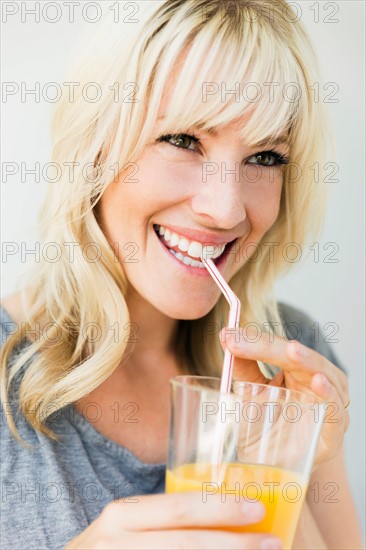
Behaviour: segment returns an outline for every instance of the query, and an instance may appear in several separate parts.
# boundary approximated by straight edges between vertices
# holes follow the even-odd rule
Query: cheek
[[[194,182],[194,175],[191,165],[184,161],[179,162],[176,157],[172,158],[165,152],[160,152],[147,146],[142,155],[131,164],[127,170],[120,173],[118,182],[112,182],[105,193],[111,202],[125,207],[124,210],[133,209],[136,213],[149,212],[153,213],[165,207],[183,200],[191,193],[189,182]]]
[[[274,178],[274,181],[269,181],[253,184],[247,187],[246,211],[254,230],[263,232],[268,230],[273,225],[277,218],[280,210],[282,187],[282,175]]]
[[[127,236],[133,227],[140,226],[143,232],[145,225],[153,215],[183,201],[191,193],[187,182],[192,181],[192,170],[187,167],[187,163],[180,163],[172,160],[163,155],[158,155],[147,149],[135,162],[131,162],[127,168],[119,174],[118,180],[113,181],[108,185],[99,202],[97,210],[101,226],[108,239],[114,239],[123,232]]]
[[[136,162],[138,169],[137,179],[139,180],[139,186],[138,195],[144,194],[145,199],[154,209],[167,207],[184,200],[191,195],[195,188],[196,182],[200,181],[202,169],[199,163],[188,162],[186,157],[177,155],[172,149],[172,146],[168,146],[159,148],[146,147],[143,156],[139,158]]]

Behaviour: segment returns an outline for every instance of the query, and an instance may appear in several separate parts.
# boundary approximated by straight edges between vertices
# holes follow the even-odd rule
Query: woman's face
[[[119,179],[108,186],[99,202],[99,216],[102,229],[123,267],[131,287],[131,295],[136,291],[142,298],[167,316],[177,319],[197,319],[208,313],[218,300],[221,293],[205,268],[198,265],[202,245],[213,245],[218,255],[226,244],[224,252],[215,262],[227,282],[241,269],[255,248],[251,243],[258,243],[278,217],[282,185],[283,166],[278,159],[288,153],[287,144],[277,145],[274,155],[267,146],[255,146],[240,139],[237,134],[239,123],[233,123],[217,128],[217,134],[207,134],[194,129],[197,140],[185,134],[161,139],[158,121],[150,141],[134,164],[121,174]]]

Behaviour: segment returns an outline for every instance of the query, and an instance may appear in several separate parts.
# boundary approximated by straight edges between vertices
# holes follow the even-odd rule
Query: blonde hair
[[[312,99],[310,87],[318,80],[317,65],[310,41],[296,15],[284,0],[237,0],[230,2],[219,0],[161,0],[139,4],[139,22],[121,25],[113,22],[111,12],[79,48],[79,55],[67,81],[80,83],[74,88],[72,102],[65,94],[58,104],[54,115],[52,160],[61,166],[73,162],[73,179],[65,170],[59,182],[50,184],[40,218],[41,239],[58,244],[63,253],[57,262],[42,261],[29,276],[29,287],[23,290],[23,302],[27,317],[22,330],[10,335],[2,350],[1,373],[1,401],[6,404],[16,377],[20,378],[18,406],[33,428],[58,441],[58,437],[44,422],[51,414],[85,396],[109,377],[120,363],[127,345],[126,338],[117,338],[109,326],[125,327],[130,320],[125,298],[127,282],[124,272],[99,225],[94,210],[102,194],[115,175],[110,171],[116,160],[122,169],[135,160],[151,135],[166,82],[181,53],[187,51],[180,75],[174,87],[161,132],[180,133],[191,127],[210,129],[230,122],[246,113],[251,115],[241,133],[247,142],[269,141],[287,133],[290,147],[290,166],[285,169],[280,211],[276,221],[260,243],[278,243],[279,250],[289,242],[303,246],[312,230],[314,236],[323,216],[324,184],[315,181],[311,167],[325,157],[327,136],[323,106]],[[273,282],[281,271],[292,265],[279,254],[271,257],[271,246],[263,246],[256,261],[249,260],[230,282],[243,304],[240,324],[280,320],[273,292]],[[202,319],[180,322],[176,345],[177,357],[186,359],[193,373],[219,375],[223,356],[218,334],[209,336],[207,326],[221,328],[227,319],[227,305],[221,297],[214,308]],[[82,247],[94,242],[102,253],[97,262],[89,262],[82,253]],[[97,101],[85,101],[85,85],[97,81],[101,92]],[[222,89],[234,90],[238,82],[242,90],[240,101],[231,93],[223,102]],[[11,355],[26,333],[30,344],[18,355]],[[47,333],[32,334],[40,320],[48,322]],[[11,414],[8,419],[11,432],[22,443]],[[85,333],[85,326],[97,329],[98,339]],[[67,246],[71,243],[78,243],[71,258]],[[291,177],[291,167],[297,167],[297,178]],[[84,171],[87,165],[91,168],[87,178]],[[250,85],[257,95],[249,93]]]

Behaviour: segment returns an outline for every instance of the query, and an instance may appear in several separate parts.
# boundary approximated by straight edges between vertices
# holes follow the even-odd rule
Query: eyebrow
[[[269,137],[252,144],[252,147],[257,148],[264,147],[269,145],[274,146],[287,145],[289,144],[288,137],[284,135],[276,137]],[[217,136],[219,132],[214,128],[209,128],[205,130],[199,125],[194,126],[200,130],[208,134],[208,135]],[[163,115],[156,120],[162,120],[167,117]]]

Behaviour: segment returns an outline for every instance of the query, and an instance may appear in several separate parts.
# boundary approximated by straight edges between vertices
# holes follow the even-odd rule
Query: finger
[[[348,414],[345,408],[345,404],[347,401],[348,397],[344,395],[340,395],[336,388],[335,388],[323,374],[318,373],[313,376],[311,384],[311,388],[313,392],[319,396],[329,404],[334,405],[333,409],[328,406],[327,411],[325,416],[325,420],[329,419],[330,415],[334,419],[339,418],[338,413],[342,416],[346,416]]]
[[[268,383],[269,379],[266,378],[260,369],[258,363],[255,361],[244,359],[238,357],[234,357],[233,375],[233,379],[255,383],[262,384]]]
[[[225,548],[245,550],[262,549],[281,549],[282,545],[278,539],[268,534],[240,534],[225,532],[218,530],[213,531],[203,530],[174,530],[162,532],[155,532],[151,531],[134,535],[129,535],[125,538],[126,548],[142,550],[169,550],[180,549],[221,550]],[[121,547],[121,546],[110,546],[106,547],[116,549]]]
[[[280,387],[284,387],[284,374],[283,370],[279,370],[277,374],[270,380],[268,384],[272,386]]]
[[[349,414],[339,399],[339,395],[335,388],[327,380],[324,384],[324,375],[320,374],[316,374],[313,378],[311,386],[313,391],[320,396],[326,401],[326,408],[321,438],[322,444],[320,448],[327,449],[327,461],[329,458],[329,449],[333,449],[333,457],[337,453],[343,442],[344,434],[347,430],[349,425]],[[320,449],[320,454],[316,459],[317,462],[322,462],[322,454]]]
[[[265,511],[263,504],[259,502],[251,502],[243,499],[239,499],[233,495],[225,495],[225,502],[221,500],[221,495],[212,494],[207,496],[199,492],[186,492],[171,494],[150,495],[139,497],[139,502],[125,502],[121,500],[109,504],[105,509],[109,508],[109,522],[115,522],[125,529],[130,530],[167,529],[185,527],[213,527],[246,525],[260,521],[264,517]]]
[[[251,359],[247,359],[236,356],[234,358],[233,375],[233,379],[244,380],[249,382],[260,383],[267,383],[268,381],[260,369],[257,362]],[[226,348],[226,336],[225,329],[220,330],[220,341],[222,346],[225,351]]]
[[[303,345],[300,342],[294,341],[289,342],[286,340],[268,333],[263,333],[259,339],[247,330],[245,339],[240,328],[234,332],[228,333],[226,337],[226,344],[231,353],[240,359],[255,360],[259,360],[265,363],[273,364],[289,372],[293,372],[301,381],[306,386],[310,385],[312,375],[318,372],[325,374],[330,381],[335,385],[340,393],[347,391],[347,379],[343,372],[332,364],[329,360],[314,350]]]
[[[307,370],[312,378],[315,374],[324,375],[318,378],[318,387],[320,391],[323,391],[324,395],[329,394],[331,390],[330,386],[333,386],[339,394],[338,400],[340,399],[344,406],[348,403],[348,387],[347,378],[344,373],[323,356],[311,349],[301,345],[297,342],[289,342],[287,349],[287,353],[291,361],[296,365]]]

